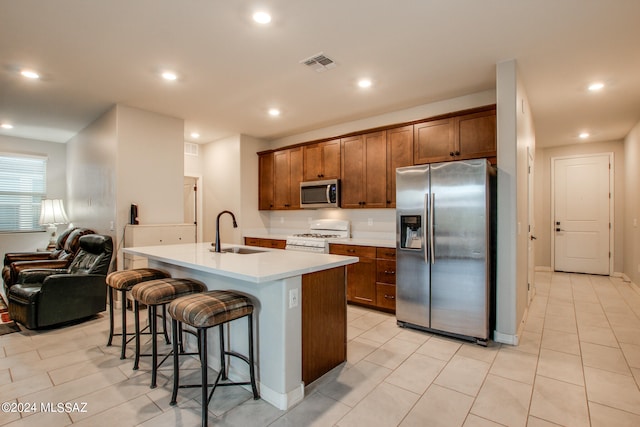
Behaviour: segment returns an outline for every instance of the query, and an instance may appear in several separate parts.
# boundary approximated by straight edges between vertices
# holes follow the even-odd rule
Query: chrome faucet
[[[233,223],[233,227],[236,228],[238,227],[235,216],[234,215],[231,211],[225,210],[217,214],[216,223],[215,245],[215,252],[221,252],[219,230],[220,217],[224,214],[227,213],[232,216]]]

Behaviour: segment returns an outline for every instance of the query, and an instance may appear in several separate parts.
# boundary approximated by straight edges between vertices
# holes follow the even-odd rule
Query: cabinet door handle
[[[353,249],[347,249],[346,252],[350,253],[354,253],[357,252]]]
[[[385,274],[395,274],[395,271],[384,271]]]
[[[461,155],[460,154],[460,151],[456,151],[455,154],[457,156]]]
[[[391,295],[389,295],[385,294],[384,297],[386,299],[394,300],[395,298],[395,296]]]
[[[454,152],[452,151],[448,154],[452,157],[454,156]]]

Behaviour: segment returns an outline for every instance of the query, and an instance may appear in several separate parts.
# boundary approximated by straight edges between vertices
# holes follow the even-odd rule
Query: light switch
[[[295,289],[291,289],[289,292],[289,308],[294,308],[298,306],[298,290],[297,288]]]

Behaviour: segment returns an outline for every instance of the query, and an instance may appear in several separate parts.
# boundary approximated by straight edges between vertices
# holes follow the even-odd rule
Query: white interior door
[[[611,171],[611,154],[590,156],[567,158],[552,158],[553,186],[553,215],[552,234],[554,238],[554,270],[559,271],[610,275],[610,241]]]

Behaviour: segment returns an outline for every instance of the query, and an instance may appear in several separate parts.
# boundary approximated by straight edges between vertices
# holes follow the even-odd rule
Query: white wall
[[[253,229],[265,232],[269,225],[269,216],[263,213],[258,210],[259,172],[259,164],[257,152],[266,150],[269,147],[266,141],[245,135],[240,135],[240,191],[241,203],[239,215],[239,226],[241,230]]]
[[[184,219],[183,190],[184,162],[184,120],[121,105],[117,105],[117,223],[119,231],[130,221],[130,205],[134,203],[138,204],[140,224],[159,224],[182,223]]]
[[[493,104],[496,102],[496,94],[494,90],[485,91],[450,99],[422,105],[407,109],[400,110],[359,120],[347,122],[340,124],[282,138],[274,140],[270,143],[270,148],[276,148],[304,142],[333,137],[353,132],[357,132],[378,127],[414,121],[452,112]]]
[[[67,172],[68,214],[76,226],[92,228],[99,233],[108,234],[115,238],[114,233],[111,229],[111,222],[115,220],[116,196],[116,157],[117,121],[116,108],[113,107],[81,131],[67,142]]]
[[[119,248],[124,232],[124,227],[130,220],[130,203],[138,203],[140,222],[144,224],[183,223],[183,176],[184,166],[183,143],[183,120],[120,105],[116,105],[85,128],[67,143],[68,185],[69,210],[76,225],[90,227],[100,233],[111,235],[114,239],[114,244]],[[118,254],[119,266],[122,257]]]
[[[67,213],[69,213],[66,197],[66,145],[57,143],[0,135],[0,152],[44,156],[48,158],[47,165],[47,198],[58,198],[64,200]],[[34,251],[38,248],[45,248],[48,243],[48,233],[43,232],[15,233],[5,233],[0,235],[0,253],[3,258],[5,252]],[[59,231],[67,227],[65,224],[58,227]],[[69,214],[70,218],[73,222],[73,217]]]
[[[624,220],[622,227],[625,239],[624,243],[623,272],[633,283],[640,286],[640,229],[638,225],[640,221],[640,193],[638,189],[640,186],[640,157],[640,122],[638,122],[625,139],[624,149],[625,149],[624,159],[625,167],[625,197]]]
[[[203,234],[203,241],[211,242],[215,241],[215,227],[216,217],[222,210],[228,210],[234,213],[238,221],[239,229],[233,229],[231,217],[226,214],[220,218],[220,237],[222,243],[242,243],[240,217],[242,193],[240,135],[230,137],[199,146],[203,154],[203,199],[204,203]]]
[[[556,157],[573,156],[604,153],[614,153],[614,248],[613,252],[614,260],[614,272],[623,272],[623,266],[624,242],[626,234],[624,230],[625,204],[625,149],[623,141],[607,141],[605,142],[583,143],[566,146],[540,148],[536,149],[535,178],[536,182],[535,191],[535,214],[537,227],[536,256],[536,266],[548,268],[552,267],[551,256],[551,245],[554,228],[552,223],[551,200],[551,158]]]
[[[533,133],[533,123],[524,87],[518,75],[516,60],[509,60],[497,64],[497,120],[498,142],[498,201],[496,316],[495,340],[503,343],[518,344],[518,331],[524,319],[527,303],[527,234],[528,218],[527,157],[527,145],[535,149],[535,137]]]

